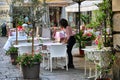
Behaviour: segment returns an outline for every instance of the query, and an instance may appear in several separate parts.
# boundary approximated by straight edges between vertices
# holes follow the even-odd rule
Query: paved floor
[[[75,69],[70,69],[67,71],[64,69],[56,69],[52,71],[54,72],[51,72],[42,68],[41,66],[40,70],[41,68],[40,75],[40,80],[89,80],[85,78],[84,75],[84,58],[76,57],[74,57],[74,59]],[[22,77],[22,75],[18,67],[11,64],[10,59],[10,57],[5,55],[5,52],[2,48],[4,45],[7,39],[7,37],[0,37],[0,80],[24,80]]]

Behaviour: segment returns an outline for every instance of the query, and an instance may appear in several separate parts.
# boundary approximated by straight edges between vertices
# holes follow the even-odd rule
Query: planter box
[[[26,79],[35,79],[35,80],[39,79],[40,67],[40,63],[35,63],[32,67],[24,66],[22,66],[23,78]]]

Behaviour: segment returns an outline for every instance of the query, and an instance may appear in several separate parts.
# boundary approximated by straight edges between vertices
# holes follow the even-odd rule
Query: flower
[[[17,26],[18,31],[20,31],[24,30],[22,26]]]
[[[87,32],[82,35],[83,41],[90,41],[95,40],[96,37],[95,34],[94,34],[91,32]]]
[[[80,45],[83,49],[85,47],[86,43],[86,42],[90,41],[95,40],[96,37],[95,34],[91,33],[93,32],[88,32],[84,33],[81,29],[80,32],[75,35],[76,40],[79,44],[79,47]]]
[[[31,67],[34,63],[40,63],[42,59],[42,57],[40,53],[38,54],[34,54],[34,55],[26,53],[24,53],[24,54],[17,57],[17,63],[18,63],[23,66],[27,66]]]
[[[100,37],[101,36],[97,36],[95,40],[95,44],[98,45]]]
[[[96,43],[97,47],[99,50],[102,49],[103,43],[101,36],[97,36],[95,40],[95,45]]]

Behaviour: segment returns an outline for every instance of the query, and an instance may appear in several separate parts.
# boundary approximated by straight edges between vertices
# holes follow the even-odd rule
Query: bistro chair
[[[42,28],[42,37],[45,38],[51,38],[51,33],[50,28]]]
[[[67,59],[67,53],[66,53],[66,49],[67,49],[65,44],[62,44],[62,45],[51,45],[51,46],[49,46],[49,52],[51,53],[49,54],[50,63],[49,63],[50,64],[50,70],[52,72],[52,68],[53,68],[52,62],[53,63],[53,60],[52,60],[53,58],[62,58],[62,59],[65,58],[66,62],[65,65],[66,65],[66,69],[68,71],[67,61],[69,60]],[[62,57],[63,57],[63,58]]]

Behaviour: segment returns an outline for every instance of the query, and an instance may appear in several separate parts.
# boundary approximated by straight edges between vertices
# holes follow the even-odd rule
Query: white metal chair
[[[52,59],[55,58],[61,57],[59,58],[64,57],[66,61],[66,70],[68,70],[67,61],[68,61],[67,58],[66,48],[67,50],[66,45],[51,45],[49,48],[50,56],[49,54],[50,62],[50,70],[52,73],[52,61],[53,63]]]
[[[31,53],[31,48],[32,50],[31,46],[20,46],[19,49],[19,55],[21,55],[25,53],[28,53],[26,54]]]
[[[43,66],[45,69],[45,58],[48,58],[49,54],[49,49],[48,51],[47,46],[43,45],[39,47],[41,47],[40,53],[41,52],[43,59]],[[48,61],[48,65],[47,63],[48,66],[48,70],[49,68],[49,58]]]
[[[9,28],[9,32],[8,36],[10,37],[11,36],[15,36],[16,38],[16,28],[11,28],[10,30]],[[18,36],[26,36],[25,32],[23,31],[18,31]]]
[[[20,46],[19,49],[19,55],[21,55],[25,53],[30,54],[32,53],[32,46]],[[36,46],[34,46],[34,51],[36,48]]]
[[[8,37],[12,36],[16,36],[16,32],[15,34],[16,30],[15,28],[11,28],[10,30],[9,28]]]
[[[51,33],[50,28],[42,28],[42,37],[45,38],[51,38]]]

